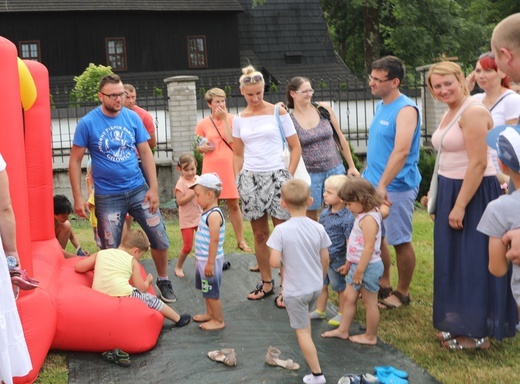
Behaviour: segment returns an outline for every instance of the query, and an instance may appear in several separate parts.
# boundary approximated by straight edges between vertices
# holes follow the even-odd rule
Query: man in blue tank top
[[[388,309],[400,307],[410,303],[409,289],[415,266],[415,254],[411,239],[414,204],[421,178],[417,165],[419,156],[420,142],[420,115],[417,105],[410,99],[401,93],[399,88],[405,76],[405,67],[401,60],[393,56],[386,56],[372,63],[369,85],[373,95],[382,99],[377,106],[373,121],[370,127],[367,154],[367,167],[362,176],[370,181],[391,208],[389,216],[384,220],[385,238],[381,245],[382,257],[385,267],[385,271],[380,281],[380,308]],[[390,286],[390,252],[387,244],[393,245],[396,252],[398,275],[398,283],[395,292]]]
[[[120,244],[125,219],[127,212],[138,222],[147,235],[150,242],[151,252],[158,274],[156,285],[160,292],[161,299],[166,302],[172,302],[176,300],[172,285],[167,275],[167,268],[169,241],[159,209],[159,196],[155,165],[152,152],[147,142],[150,138],[140,118],[135,112],[123,107],[125,91],[119,75],[111,74],[100,79],[98,97],[102,104],[84,116],[79,122],[75,132],[70,156],[69,173],[74,200],[74,208],[77,215],[87,218],[86,214],[89,210],[88,201],[84,199],[81,188],[81,163],[87,148],[92,160],[92,175],[94,183],[94,194],[99,235],[103,249],[117,248]],[[149,185],[146,183],[138,164],[138,151]]]

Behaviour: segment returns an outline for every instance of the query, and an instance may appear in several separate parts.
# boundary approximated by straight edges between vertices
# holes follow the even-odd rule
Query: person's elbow
[[[493,276],[498,277],[502,277],[506,275],[508,271],[508,264],[502,264],[498,265],[490,263],[489,266],[489,271]]]

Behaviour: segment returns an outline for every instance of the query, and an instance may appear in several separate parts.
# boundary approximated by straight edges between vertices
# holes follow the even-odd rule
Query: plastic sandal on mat
[[[211,351],[207,354],[210,359],[217,362],[221,362],[226,365],[231,367],[237,365],[236,359],[236,355],[234,349],[230,348],[226,348],[224,349]]]
[[[266,356],[266,360],[267,364],[273,366],[278,366],[290,370],[297,370],[301,367],[299,364],[290,359],[283,360],[279,358],[281,351],[275,347],[269,346]]]
[[[129,367],[131,364],[130,358],[129,354],[125,352],[118,348],[116,348],[116,349],[102,353],[102,357],[104,361],[110,362],[123,367]]]

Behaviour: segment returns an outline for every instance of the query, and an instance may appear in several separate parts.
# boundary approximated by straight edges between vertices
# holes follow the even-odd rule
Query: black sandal
[[[280,288],[278,296],[275,298],[274,302],[276,307],[280,309],[284,309],[286,308],[282,291],[282,285],[280,285]]]
[[[260,297],[254,298],[247,297],[248,300],[252,300],[253,301],[257,300],[261,300],[265,298],[274,294],[274,279],[270,281],[263,281],[263,280],[259,283],[257,285],[255,289],[256,290],[251,291],[250,294],[259,295],[257,294],[263,293],[264,294]],[[263,285],[265,284],[271,284],[272,287],[270,291],[266,292],[265,290],[264,292]]]
[[[102,357],[105,361],[114,363],[115,364],[124,367],[129,367],[131,364],[130,358],[129,354],[125,352],[118,348],[116,348],[116,349],[102,353]]]

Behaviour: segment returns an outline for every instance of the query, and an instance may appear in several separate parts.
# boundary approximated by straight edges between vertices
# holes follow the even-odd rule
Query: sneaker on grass
[[[160,292],[159,296],[162,301],[169,303],[176,302],[176,296],[174,292],[172,284],[170,280],[161,280],[157,279],[156,284],[157,287]]]

